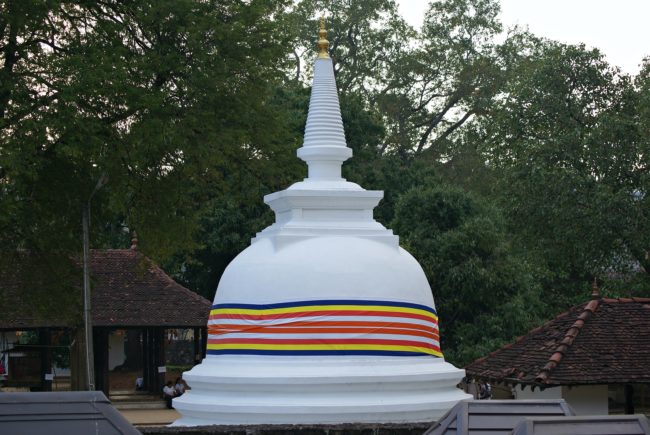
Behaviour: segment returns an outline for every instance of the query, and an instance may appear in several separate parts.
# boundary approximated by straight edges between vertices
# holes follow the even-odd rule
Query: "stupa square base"
[[[297,425],[222,425],[194,426],[140,427],[139,430],[145,435],[269,435],[399,435],[421,435],[432,426],[434,422],[420,422],[418,423],[402,423],[394,424],[390,423],[376,424],[363,423],[322,425],[313,424]]]
[[[425,422],[435,421],[460,400],[471,397],[456,387],[465,373],[442,359],[428,356],[402,357],[352,356],[298,357],[243,355],[210,356],[183,376],[192,389],[174,401],[174,406],[183,416],[172,425],[187,426],[205,425],[300,424],[378,423]]]

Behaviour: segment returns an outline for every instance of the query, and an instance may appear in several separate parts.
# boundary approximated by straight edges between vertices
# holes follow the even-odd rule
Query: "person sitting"
[[[176,397],[180,397],[185,391],[185,386],[183,380],[179,376],[176,380],[174,388]]]
[[[168,381],[166,385],[163,388],[163,397],[166,403],[168,409],[173,409],[172,402],[172,400],[175,395],[175,391],[173,386],[172,381]]]

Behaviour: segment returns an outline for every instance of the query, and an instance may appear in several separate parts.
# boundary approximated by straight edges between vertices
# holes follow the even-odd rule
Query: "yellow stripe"
[[[366,350],[406,351],[424,353],[442,357],[442,353],[428,348],[413,346],[379,345],[367,344],[330,344],[326,345],[320,344],[250,344],[249,343],[243,344],[236,343],[232,344],[207,344],[207,350],[236,349],[273,350]]]
[[[214,309],[210,311],[210,315],[221,314],[260,315],[266,315],[292,313],[310,312],[315,311],[371,311],[408,313],[422,315],[429,317],[437,321],[439,317],[428,311],[414,308],[402,307],[358,305],[360,306],[348,305],[322,305],[318,306],[309,306],[268,309]]]

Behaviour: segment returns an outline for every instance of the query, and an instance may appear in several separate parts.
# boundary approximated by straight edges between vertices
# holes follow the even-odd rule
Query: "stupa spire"
[[[304,182],[315,181],[344,181],[341,177],[341,167],[343,162],[352,156],[352,150],[347,147],[341,115],[332,61],[327,52],[329,43],[326,38],[327,33],[324,22],[324,18],[321,17],[318,43],[319,53],[314,63],[314,76],[303,146],[298,151],[296,155],[308,164],[308,178]],[[351,188],[343,184],[340,188]],[[300,186],[304,189],[309,186]]]

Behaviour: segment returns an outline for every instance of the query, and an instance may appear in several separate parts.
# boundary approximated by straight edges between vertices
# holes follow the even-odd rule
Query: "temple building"
[[[333,69],[322,19],[318,55],[314,63],[314,77],[303,145],[296,153],[308,166],[308,177],[286,189],[263,198],[275,213],[276,222],[256,235],[251,245],[234,259],[222,276],[209,317],[207,355],[203,362],[182,376],[193,389],[174,401],[174,407],[183,415],[173,425],[242,424],[277,424],[432,421],[440,417],[460,400],[470,397],[456,387],[465,372],[445,362],[439,342],[438,317],[430,287],[419,263],[399,245],[397,236],[373,219],[373,210],[384,196],[382,191],[367,191],[341,177],[341,164],[353,154],[346,144]]]
[[[573,307],[550,321],[532,330],[515,341],[469,364],[466,368],[468,379],[489,382],[495,387],[507,388],[515,399],[565,399],[578,415],[594,415],[646,413],[650,411],[650,312],[650,298],[604,298],[595,287],[591,299]]]

